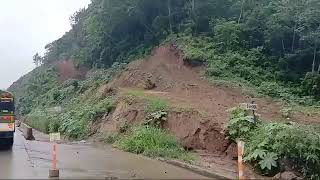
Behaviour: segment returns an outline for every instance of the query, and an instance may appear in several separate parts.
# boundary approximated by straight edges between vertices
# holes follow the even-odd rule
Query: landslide
[[[230,145],[223,132],[224,125],[228,118],[227,110],[244,102],[255,101],[258,105],[258,112],[264,120],[282,120],[282,104],[267,98],[257,98],[244,94],[241,90],[222,86],[214,86],[207,81],[205,77],[206,66],[196,63],[190,64],[180,49],[174,44],[165,44],[153,50],[150,56],[129,63],[123,71],[120,64],[106,70],[96,70],[76,69],[72,61],[59,61],[51,65],[44,65],[36,69],[12,85],[9,89],[16,94],[19,114],[25,116],[31,113],[31,117],[41,117],[49,112],[38,113],[54,107],[61,107],[66,116],[61,117],[54,115],[56,123],[46,122],[42,128],[49,132],[47,124],[59,124],[65,126],[65,130],[69,132],[69,124],[73,124],[69,117],[82,119],[81,123],[77,128],[81,129],[88,126],[94,132],[117,132],[124,126],[130,125],[134,122],[141,122],[148,116],[145,111],[146,101],[141,97],[129,103],[123,99],[132,91],[139,90],[146,96],[156,97],[169,102],[168,120],[165,127],[178,137],[184,146],[189,149],[198,149],[221,153],[225,153]],[[90,105],[92,101],[98,101],[108,96],[116,97],[120,102],[112,113],[107,112],[100,118],[101,108]],[[290,121],[300,121],[306,123],[318,122],[317,116],[295,113],[291,116]],[[77,138],[82,138],[82,134],[78,135],[76,130],[72,135]],[[89,117],[100,117],[97,121]],[[76,116],[69,112],[77,112]],[[80,114],[87,111],[87,115]],[[89,114],[94,111],[94,115]],[[85,94],[93,94],[88,96]]]
[[[146,108],[148,101],[148,97],[155,97],[169,103],[167,119],[163,127],[175,135],[185,148],[197,152],[201,159],[201,166],[220,169],[227,174],[236,174],[236,162],[232,160],[236,155],[236,148],[224,133],[224,126],[228,118],[228,109],[236,106],[240,103],[255,101],[258,105],[258,113],[263,119],[273,121],[284,120],[281,112],[283,104],[268,98],[258,98],[245,94],[241,90],[222,86],[213,86],[205,77],[206,66],[199,64],[189,64],[182,52],[175,44],[166,44],[154,49],[151,55],[146,58],[130,62],[123,71],[122,65],[118,65],[108,70],[101,71],[93,70],[83,70],[77,71],[71,61],[61,61],[48,67],[44,66],[38,68],[18,81],[10,88],[19,95],[19,104],[27,106],[26,102],[33,105],[18,108],[27,113],[31,111],[32,117],[38,116],[38,110],[62,106],[63,117],[54,116],[53,119],[68,132],[72,129],[71,134],[76,138],[86,137],[87,130],[78,135],[79,131],[89,127],[88,135],[102,133],[115,134],[120,133],[137,124],[143,123],[147,116]],[[296,113],[291,116],[290,121],[300,121],[304,123],[313,123],[318,121],[318,117]],[[112,103],[107,99],[106,103],[98,103],[106,97],[111,97],[115,99],[115,107],[111,108]],[[42,121],[49,111],[42,114],[38,119]],[[143,95],[129,96],[133,92]],[[105,105],[112,110],[106,113]],[[37,101],[31,100],[38,96]],[[39,92],[31,95],[30,92]],[[72,98],[78,100],[73,102]],[[41,88],[46,85],[46,89]],[[76,129],[72,125],[77,125]]]
[[[117,95],[117,104],[114,110],[105,114],[98,120],[94,123],[93,130],[96,133],[101,133],[114,134],[121,133],[129,127],[143,123],[147,116],[145,109],[147,102],[145,97],[156,97],[168,102],[170,107],[168,110],[167,120],[164,124],[164,128],[168,130],[177,137],[181,144],[187,149],[192,150],[198,154],[200,158],[200,166],[217,170],[232,177],[236,176],[236,162],[233,160],[236,156],[236,150],[235,146],[226,136],[224,132],[224,126],[228,118],[228,109],[236,106],[240,103],[255,101],[259,108],[258,112],[263,119],[270,120],[282,119],[281,110],[283,104],[275,102],[270,99],[256,98],[243,94],[241,90],[229,88],[221,86],[213,86],[204,78],[205,66],[196,66],[186,63],[183,53],[174,44],[167,44],[154,49],[152,53],[149,57],[132,62],[127,66],[126,70],[116,76],[113,81],[104,85],[99,88],[98,92],[104,96]],[[130,96],[133,91],[141,95]],[[249,176],[253,176],[250,170],[248,170]],[[314,121],[311,118],[307,120]]]
[[[214,168],[222,167],[223,171],[231,171],[228,173],[235,173],[236,162],[230,160],[235,157],[236,148],[224,134],[224,126],[228,118],[228,109],[236,106],[242,103],[255,101],[258,105],[258,112],[262,119],[273,121],[280,120],[288,120],[282,117],[281,111],[283,103],[274,101],[270,98],[257,98],[244,94],[241,90],[220,86],[214,86],[207,81],[204,76],[205,67],[187,63],[183,53],[173,44],[167,44],[156,48],[149,57],[135,61],[129,64],[126,70],[115,77],[113,81],[101,87],[99,91],[104,92],[117,92],[118,99],[118,103],[112,114],[108,113],[97,122],[95,131],[99,132],[118,133],[128,126],[132,126],[143,122],[147,115],[145,111],[146,103],[145,98],[137,97],[130,97],[128,101],[128,94],[135,92],[142,95],[135,96],[146,96],[159,98],[169,102],[168,119],[163,126],[175,135],[186,149],[197,151],[202,159],[202,165]],[[301,121],[305,123],[317,122],[317,117],[300,114],[294,114],[289,121]]]

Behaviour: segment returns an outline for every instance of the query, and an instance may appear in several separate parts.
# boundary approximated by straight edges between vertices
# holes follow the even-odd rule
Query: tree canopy
[[[201,37],[210,37],[218,44],[221,51],[246,51],[257,48],[265,55],[262,64],[269,64],[278,74],[278,79],[284,82],[300,83],[308,71],[318,75],[320,71],[319,47],[320,43],[320,0],[314,0],[207,0],[92,0],[88,8],[79,10],[70,17],[72,29],[59,39],[47,45],[44,58],[34,57],[35,63],[50,63],[63,59],[72,59],[80,66],[103,68],[108,68],[115,62],[126,62],[135,57],[147,53],[153,48],[171,35]]]

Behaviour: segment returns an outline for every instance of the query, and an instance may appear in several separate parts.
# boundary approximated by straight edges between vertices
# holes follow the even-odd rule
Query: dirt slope
[[[278,120],[283,119],[280,112],[282,105],[281,103],[272,101],[271,99],[252,98],[242,93],[241,90],[233,89],[225,87],[215,87],[209,84],[209,82],[203,78],[203,68],[199,67],[193,67],[185,63],[182,52],[173,45],[166,45],[155,49],[152,55],[146,59],[136,61],[130,64],[127,70],[123,73],[113,82],[113,86],[125,88],[142,88],[146,90],[145,93],[152,94],[169,100],[173,106],[196,109],[210,117],[212,121],[223,124],[227,119],[228,114],[226,111],[235,106],[239,105],[239,103],[255,101],[258,105],[258,114],[260,114],[263,119],[270,120]],[[315,122],[319,122],[320,120],[318,117],[308,115],[304,115],[300,113],[294,113],[290,121]]]
[[[184,63],[182,53],[172,46],[162,46],[155,50],[152,56],[145,60],[136,61],[129,65],[128,70],[121,75],[114,83],[113,85],[118,87],[133,88],[141,88],[148,89],[150,82],[155,85],[155,88],[146,91],[146,93],[162,97],[170,101],[173,106],[196,109],[210,117],[212,121],[219,123],[223,123],[226,121],[228,113],[225,111],[243,102],[250,102],[251,100],[255,100],[259,106],[259,114],[261,114],[264,119],[276,119],[281,118],[280,110],[281,105],[265,99],[254,99],[245,96],[238,90],[222,87],[212,87],[205,79],[201,77],[201,67],[194,68]]]
[[[255,101],[258,105],[258,112],[264,120],[278,120],[283,119],[280,111],[282,107],[281,103],[276,103],[270,99],[252,98],[244,94],[240,90],[223,87],[214,87],[202,76],[204,69],[203,67],[193,67],[185,62],[182,52],[173,45],[166,45],[155,49],[150,57],[146,59],[135,61],[129,64],[127,70],[120,74],[109,86],[119,88],[123,92],[131,90],[129,89],[138,88],[143,89],[145,94],[147,94],[160,97],[169,101],[171,106],[173,107],[169,113],[166,128],[176,135],[185,147],[192,149],[205,149],[211,152],[225,152],[228,148],[230,143],[223,134],[223,127],[228,118],[228,114],[227,110],[240,104],[241,103]],[[128,113],[130,117],[128,122],[137,121],[137,116],[141,120],[144,115],[136,112],[135,115],[129,114],[140,108],[140,113],[142,104],[138,105],[129,107],[125,110],[122,109],[117,111],[127,115],[121,119],[128,119]],[[291,120],[295,120],[307,122],[318,122],[317,117],[309,116],[304,116],[296,113]]]
[[[169,101],[171,106],[168,116],[168,120],[165,124],[165,128],[175,134],[185,148],[191,149],[197,151],[202,160],[200,165],[210,168],[219,169],[225,173],[236,173],[236,162],[231,160],[236,156],[235,152],[236,148],[226,137],[223,131],[224,125],[228,118],[228,114],[227,110],[240,104],[239,103],[255,101],[258,105],[258,112],[263,119],[272,120],[282,119],[280,111],[282,107],[281,103],[276,103],[269,99],[252,98],[243,94],[240,90],[223,87],[214,87],[203,77],[204,67],[194,67],[184,62],[183,54],[173,45],[166,45],[155,49],[151,56],[145,59],[135,61],[129,64],[127,70],[120,74],[114,81],[102,88],[102,91],[108,92],[111,87],[120,91],[119,95],[133,89],[142,89],[145,95],[147,94],[160,97]],[[98,131],[107,132],[119,132],[124,125],[143,121],[145,115],[143,102],[138,102],[126,104],[122,102],[117,107],[113,114],[104,117]],[[302,116],[298,114],[290,120],[298,120],[310,122],[314,122],[318,121],[316,117],[308,116]]]

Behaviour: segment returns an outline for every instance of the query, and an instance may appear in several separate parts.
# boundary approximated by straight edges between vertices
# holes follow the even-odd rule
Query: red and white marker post
[[[245,179],[244,174],[243,156],[244,154],[244,142],[242,141],[238,141],[237,145],[238,149],[238,177],[240,180],[244,180]]]
[[[52,169],[49,170],[49,177],[59,177],[59,169],[57,167],[57,145],[56,141],[59,141],[60,139],[60,133],[51,133],[50,136],[50,142],[53,142],[52,147]]]
[[[55,170],[57,169],[57,160],[56,155],[57,157],[57,152],[56,148],[57,144],[55,143],[53,144],[52,157],[53,157],[52,160],[53,158],[52,163],[52,169]]]

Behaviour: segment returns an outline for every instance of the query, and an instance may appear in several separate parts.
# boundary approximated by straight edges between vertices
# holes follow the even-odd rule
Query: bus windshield
[[[4,100],[0,99],[0,112],[5,112],[3,113],[8,112],[14,112],[14,105],[13,101],[8,100]]]

